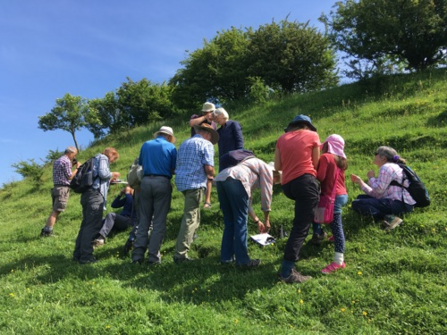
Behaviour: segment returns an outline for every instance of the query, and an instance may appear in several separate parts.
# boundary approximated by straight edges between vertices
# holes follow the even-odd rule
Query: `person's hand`
[[[120,175],[120,173],[118,172],[112,172],[112,179],[118,179]]]
[[[367,175],[368,179],[376,177],[375,176],[375,174],[374,170],[369,170],[371,171],[368,171]]]
[[[270,224],[269,220],[266,220],[265,223],[262,223],[260,220],[258,223],[258,229],[260,233],[267,233],[269,232],[271,227]]]
[[[79,168],[82,164],[79,162],[76,163],[76,168]]]
[[[354,174],[351,174],[351,180],[352,182],[360,185],[362,181],[362,179],[358,176]]]

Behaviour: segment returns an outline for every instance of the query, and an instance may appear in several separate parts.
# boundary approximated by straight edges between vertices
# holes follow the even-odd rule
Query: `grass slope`
[[[81,218],[79,195],[71,194],[68,208],[55,227],[56,238],[39,238],[39,233],[50,211],[51,167],[46,168],[43,187],[35,187],[27,180],[4,185],[0,192],[0,329],[1,334],[230,334],[446,334],[446,281],[447,275],[446,169],[447,73],[441,70],[431,73],[389,77],[365,84],[351,84],[323,92],[292,96],[260,106],[229,110],[231,118],[242,123],[246,147],[268,162],[272,160],[276,141],[285,126],[295,115],[303,113],[311,116],[322,140],[334,132],[345,137],[350,172],[364,176],[372,167],[372,154],[379,145],[394,146],[425,182],[433,201],[428,209],[419,209],[404,218],[404,224],[394,231],[387,233],[369,219],[359,217],[347,207],[343,214],[346,237],[346,269],[325,277],[319,271],[333,259],[333,245],[326,242],[320,247],[305,244],[297,269],[315,278],[303,284],[286,285],[278,282],[276,278],[286,240],[282,239],[275,245],[264,248],[249,243],[249,254],[264,261],[258,269],[243,271],[218,263],[223,221],[214,189],[212,210],[203,211],[202,223],[192,247],[191,256],[200,259],[190,264],[175,265],[172,261],[173,249],[182,214],[183,196],[174,189],[171,210],[168,217],[168,232],[162,248],[163,262],[159,267],[134,266],[120,253],[128,234],[111,235],[105,246],[95,251],[99,264],[81,266],[70,261]],[[112,168],[125,175],[141,146],[161,124],[153,124],[124,135],[99,142],[79,155],[80,162],[109,146],[116,146],[122,157]],[[294,204],[275,186],[272,220],[273,232],[282,224],[290,231]],[[190,135],[186,117],[163,123],[174,128],[179,144]],[[348,182],[349,199],[353,199],[361,192]],[[112,186],[109,195],[110,200],[119,192],[119,186]],[[255,208],[260,215],[259,195],[255,194]],[[250,233],[255,233],[255,225],[249,224]]]

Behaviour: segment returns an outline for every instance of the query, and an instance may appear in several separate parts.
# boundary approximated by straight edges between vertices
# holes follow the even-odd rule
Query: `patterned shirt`
[[[54,185],[62,185],[69,186],[70,184],[70,178],[72,174],[71,167],[72,169],[72,164],[68,156],[64,155],[54,161],[53,166],[53,181]]]
[[[266,212],[271,211],[271,207],[273,187],[273,170],[263,161],[257,158],[251,158],[242,162],[235,166],[227,168],[220,172],[214,180],[217,182],[224,181],[229,177],[240,181],[244,187],[249,197],[250,206],[251,208],[252,196],[252,190],[258,188],[260,189],[261,203],[261,211]]]
[[[378,177],[376,178],[370,178],[367,185],[362,186],[362,189],[364,192],[372,197],[379,199],[390,199],[395,200],[402,201],[402,191],[403,195],[404,202],[410,205],[414,205],[416,203],[407,190],[398,186],[390,185],[390,183],[394,180],[401,184],[402,184],[404,171],[396,164],[394,163],[386,163],[380,167]],[[403,186],[407,187],[409,186],[409,182],[406,178],[403,183]]]
[[[203,138],[200,134],[196,134],[182,143],[178,150],[175,183],[178,190],[181,191],[197,189],[206,187],[207,177],[204,169],[204,165],[208,165],[214,167],[214,148],[211,142]]]

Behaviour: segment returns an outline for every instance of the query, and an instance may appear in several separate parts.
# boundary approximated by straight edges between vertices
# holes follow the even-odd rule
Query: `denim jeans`
[[[352,201],[352,209],[362,215],[367,216],[371,216],[375,219],[384,219],[385,215],[393,214],[394,215],[401,215],[401,214],[413,211],[413,206],[405,203],[403,201],[387,199],[380,199],[374,198],[368,195],[359,195],[356,200]]]
[[[240,181],[232,178],[228,178],[224,181],[217,182],[217,189],[220,205],[224,218],[224,229],[221,247],[221,263],[231,262],[235,255],[236,265],[243,265],[249,263],[250,259],[248,255],[247,240],[247,227],[249,203],[249,198],[245,189]]]

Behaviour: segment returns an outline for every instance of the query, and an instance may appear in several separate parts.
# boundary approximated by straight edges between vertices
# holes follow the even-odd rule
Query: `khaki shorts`
[[[69,196],[69,187],[67,186],[55,186],[52,190],[51,192],[53,204],[53,211],[58,212],[64,212],[66,208],[68,202]]]

